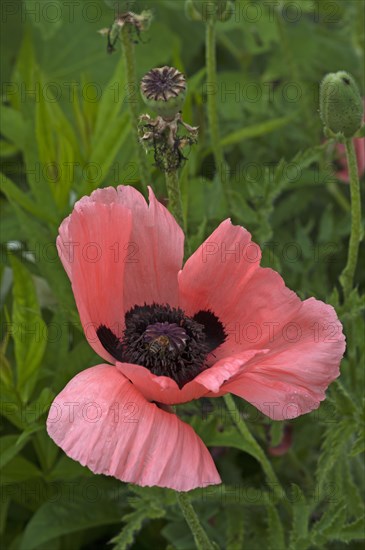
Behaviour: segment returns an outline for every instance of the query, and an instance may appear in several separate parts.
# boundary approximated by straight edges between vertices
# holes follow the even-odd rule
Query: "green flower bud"
[[[185,99],[187,87],[185,76],[176,69],[172,67],[164,66],[165,67],[153,69],[144,76],[141,82],[141,91],[142,97],[146,105],[154,111],[165,120],[173,120],[176,115],[182,108]]]
[[[351,75],[344,71],[338,71],[340,72],[327,74],[322,81],[320,87],[320,116],[326,128],[335,134],[341,133],[346,137],[352,137],[362,125],[363,115],[363,102],[358,88],[356,83]]]

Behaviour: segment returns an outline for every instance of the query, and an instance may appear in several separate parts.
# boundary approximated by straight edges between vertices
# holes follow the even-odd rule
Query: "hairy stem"
[[[347,263],[340,277],[340,281],[343,288],[344,298],[347,299],[353,287],[353,281],[358,259],[359,246],[362,239],[361,216],[361,206],[360,187],[358,174],[357,161],[355,150],[352,138],[347,138],[345,142],[346,153],[349,172],[351,203],[351,231],[349,243]]]
[[[270,462],[262,449],[250,432],[235,403],[233,398],[229,393],[223,396],[228,411],[237,427],[238,430],[244,439],[249,444],[253,451],[253,456],[255,456],[260,463],[265,474],[269,485],[278,499],[281,500],[285,494],[277,477],[272,467]]]
[[[214,550],[215,546],[213,545],[201,524],[197,515],[190,501],[189,497],[187,493],[177,492],[177,500],[179,504],[185,519],[194,537],[195,542],[198,550]]]
[[[177,171],[170,171],[172,172],[165,171],[165,177],[169,203],[169,209],[182,229],[184,229],[184,224],[182,202],[180,188]]]

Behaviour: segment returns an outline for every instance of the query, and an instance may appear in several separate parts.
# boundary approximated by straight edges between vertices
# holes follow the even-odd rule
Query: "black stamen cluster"
[[[180,308],[172,308],[167,305],[159,305],[155,304],[151,306],[136,306],[126,314],[125,322],[126,326],[122,343],[126,361],[142,365],[151,370],[154,374],[168,376],[176,381],[180,388],[202,371],[204,362],[208,349],[203,325],[186,316]],[[146,342],[144,335],[148,326],[155,323],[168,323],[172,325],[176,325],[184,330],[187,336],[186,344],[181,351],[162,346],[160,351],[156,353],[153,342]]]
[[[125,328],[122,340],[116,337],[109,327],[102,325],[98,328],[97,334],[104,348],[119,361],[142,365],[150,370],[153,374],[167,376],[175,380],[180,388],[193,379],[203,370],[207,367],[205,360],[208,354],[225,341],[226,335],[222,324],[216,316],[210,311],[200,311],[193,318],[187,317],[181,308],[173,308],[168,305],[151,304],[151,305],[135,306],[125,314]],[[152,337],[155,332],[156,338]]]

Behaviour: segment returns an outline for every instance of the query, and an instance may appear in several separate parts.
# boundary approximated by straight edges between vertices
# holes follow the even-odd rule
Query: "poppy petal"
[[[224,383],[239,372],[249,360],[257,354],[267,353],[267,350],[249,350],[233,356],[224,358],[219,361],[196,376],[192,381],[187,383],[180,389],[177,384],[172,378],[154,375],[151,371],[144,367],[139,365],[117,362],[116,366],[133,384],[142,394],[148,400],[170,405],[185,403],[190,401],[207,395],[213,392],[210,396],[217,397],[213,394],[218,392]]]
[[[51,407],[47,423],[47,429],[50,436],[69,456],[94,472],[113,476],[123,481],[145,486],[156,486],[166,487],[179,491],[188,491],[198,487],[222,483],[219,476],[210,453],[191,427],[182,421],[174,414],[164,411],[155,404],[147,401],[133,385],[113,366],[103,364],[86,370],[76,375],[56,398]]]
[[[277,317],[291,317],[301,306],[301,302],[297,295],[285,286],[283,279],[273,270],[260,267],[261,251],[257,244],[251,242],[251,235],[243,227],[231,225],[230,220],[225,220],[189,259],[179,275],[180,305],[190,316],[201,310],[211,310],[224,325],[227,340],[213,352],[217,359],[253,348],[266,348],[270,326],[277,321]]]
[[[303,302],[299,313],[291,322],[291,332],[286,324],[284,329],[279,331],[271,345],[270,352],[263,356],[257,356],[247,363],[240,373],[228,381],[221,389],[225,392],[230,392],[241,397],[255,406],[265,414],[275,420],[294,418],[317,408],[321,401],[325,399],[325,392],[330,383],[339,376],[339,365],[345,349],[345,338],[342,332],[342,326],[333,307],[311,298]]]
[[[97,329],[102,325],[110,328],[117,337],[121,335],[124,328],[124,310],[123,299],[125,256],[130,240],[132,221],[131,211],[121,204],[110,200],[112,193],[109,189],[99,191],[77,202],[72,213],[61,225],[57,242],[59,254],[71,281],[75,299],[86,337],[95,351],[106,360],[114,362],[114,358],[102,346],[96,334]],[[104,200],[106,196],[110,201]]]
[[[149,192],[149,207],[140,193],[130,186],[119,186],[117,189],[119,201],[127,207],[133,209],[131,239],[131,246],[126,264],[124,286],[124,294],[125,312],[136,305],[167,304],[173,307],[178,305],[178,284],[177,277],[182,265],[184,246],[184,235],[182,230],[169,212],[155,197],[151,188]]]

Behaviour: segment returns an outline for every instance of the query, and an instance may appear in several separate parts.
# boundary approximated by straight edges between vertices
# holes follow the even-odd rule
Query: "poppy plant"
[[[301,301],[297,295],[286,287],[280,275],[271,269],[260,267],[261,252],[246,230],[225,220],[183,265],[184,234],[167,209],[158,201],[150,189],[149,205],[138,191],[127,185],[96,190],[76,203],[72,213],[60,226],[57,244],[60,258],[69,277],[85,334],[90,344],[106,362],[78,373],[56,398],[50,410],[47,425],[49,435],[69,456],[96,473],[101,473],[143,486],[159,486],[185,491],[221,481],[210,453],[191,426],[181,421],[169,406],[204,397],[219,397],[229,392],[245,399],[274,420],[293,418],[317,408],[324,398],[327,387],[339,374],[339,366],[345,347],[342,327],[332,307],[313,298]]]

